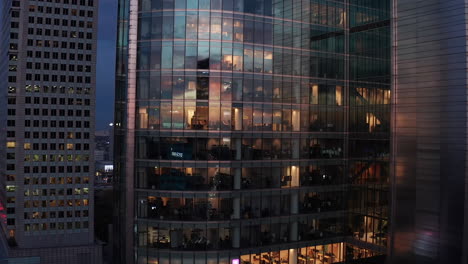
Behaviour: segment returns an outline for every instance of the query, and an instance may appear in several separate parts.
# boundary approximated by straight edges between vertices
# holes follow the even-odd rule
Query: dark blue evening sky
[[[108,127],[109,123],[113,122],[114,100],[115,53],[116,33],[117,9],[118,1],[114,0],[100,0],[99,26],[97,60],[97,67],[96,114],[96,129],[103,129]]]

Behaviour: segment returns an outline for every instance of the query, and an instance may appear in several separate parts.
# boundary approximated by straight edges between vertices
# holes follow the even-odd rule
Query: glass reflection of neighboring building
[[[120,0],[116,109],[116,211],[115,262],[144,264],[253,263],[337,263],[359,258],[375,258],[385,252],[388,209],[388,171],[390,98],[389,75],[390,58],[389,1],[379,0],[324,1],[272,0]]]

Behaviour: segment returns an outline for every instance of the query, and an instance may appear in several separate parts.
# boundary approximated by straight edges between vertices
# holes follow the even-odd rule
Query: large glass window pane
[[[221,105],[221,130],[231,130],[231,120],[232,104],[230,103],[224,103],[224,101]]]
[[[161,98],[161,77],[157,76],[151,76],[150,80],[150,92],[149,90],[150,97],[148,98],[153,99],[157,99]]]
[[[196,94],[197,86],[196,77],[186,77],[186,83],[185,81],[186,86],[185,91],[185,99],[196,99]]]
[[[220,103],[218,102],[216,103],[210,103],[209,106],[209,129],[212,130],[219,130],[220,128]]]
[[[243,28],[244,28],[242,20],[234,20],[234,31],[233,40],[236,41],[242,42],[244,40],[243,33]]]
[[[178,9],[185,9],[186,7],[186,0],[175,0],[175,8]]]
[[[223,0],[223,10],[225,10],[232,11],[233,9],[233,0]]]
[[[172,104],[167,102],[163,102],[162,104],[161,102],[161,121],[162,125],[161,128],[164,129],[170,129],[171,127],[171,112],[172,108],[171,106]]]
[[[177,16],[175,17],[174,34],[174,38],[177,39],[184,39],[185,37],[186,17],[184,16]]]
[[[140,17],[139,29],[140,39],[142,40],[146,40],[151,38],[151,17],[142,17],[141,19]]]
[[[199,129],[204,130],[208,129],[208,119],[209,121],[208,112],[208,103],[198,102],[196,108],[195,114],[192,119],[191,124],[192,122],[192,129]]]
[[[140,99],[147,99],[149,96],[150,82],[149,82],[150,80],[148,76],[146,76],[138,78],[137,85],[137,97]]]
[[[209,93],[209,78],[207,77],[197,77],[197,99],[208,99]]]
[[[173,99],[180,99],[180,100],[184,99],[185,86],[185,82],[184,78],[179,76],[180,77],[174,77],[173,84],[174,84],[173,89]]]
[[[262,72],[263,70],[263,50],[258,48],[256,48],[254,54],[255,59],[254,62],[254,71],[257,72]]]
[[[220,10],[221,8],[221,0],[211,0],[211,10]]]
[[[163,18],[163,39],[171,39],[173,38],[174,26],[174,18],[171,14],[170,16],[166,15]]]
[[[221,100],[226,101],[231,101],[232,99],[232,79],[228,78],[223,78],[223,80],[221,84]]]
[[[263,23],[259,22],[257,22],[256,21],[255,26],[254,42],[258,44],[263,44],[264,31],[263,30]]]
[[[221,48],[220,46],[212,45],[215,43],[211,43],[209,60],[210,68],[210,69],[217,70],[221,69]]]
[[[236,71],[242,71],[243,69],[243,50],[241,49],[234,49],[233,60],[232,62],[233,66],[233,70]]]
[[[212,16],[211,21],[211,29],[210,31],[211,35],[211,39],[216,40],[222,39],[221,38],[221,18],[219,17]]]
[[[152,43],[156,45],[151,46],[151,56],[149,57],[150,59],[150,69],[154,70],[162,68],[161,67],[161,47],[159,42],[155,42],[157,43]]]
[[[161,61],[163,70],[164,69],[171,69],[172,67],[172,63],[173,47],[171,46],[163,46],[162,49],[162,61]]]
[[[221,88],[220,78],[216,77],[211,77],[210,79],[209,96],[210,100],[220,100],[220,86]]]
[[[161,39],[162,35],[162,17],[159,15],[155,15],[157,16],[153,16],[152,21],[152,32],[151,30],[152,35],[151,38],[154,39]]]
[[[222,39],[225,40],[232,40],[233,28],[233,20],[230,18],[223,18],[222,35]]]
[[[184,127],[184,117],[183,102],[173,102],[172,113],[172,128],[175,129],[183,129]]]
[[[210,37],[210,17],[208,12],[199,12],[198,29],[198,38],[201,39],[209,39]]]
[[[197,39],[198,21],[198,16],[194,15],[188,15],[186,19],[187,19],[186,28],[186,38],[195,40]],[[187,2],[192,2],[192,0],[190,0]]]
[[[150,11],[151,9],[151,1],[153,0],[142,0],[140,6],[140,11],[146,12],[144,11]]]
[[[199,9],[210,9],[210,0],[199,0]]]
[[[252,130],[252,123],[253,125],[252,117],[253,108],[252,110],[252,104],[244,104],[243,109],[243,130],[248,131]]]
[[[195,102],[185,102],[184,110],[185,122],[185,128],[190,129],[194,129],[192,126],[194,119],[195,113],[196,111]]]
[[[197,50],[198,50],[196,46],[192,46],[188,44],[186,45],[186,49],[185,68],[188,69],[196,69],[197,67]]]
[[[222,69],[225,70],[232,70],[233,64],[233,60],[232,49],[228,48],[223,48],[222,51]]]
[[[253,71],[253,67],[254,55],[253,49],[245,48],[244,51],[244,71],[248,72],[252,72]]]
[[[185,54],[185,46],[175,46],[174,49],[173,68],[176,69],[182,69],[184,68]]]
[[[243,81],[243,80],[239,78],[234,78],[232,84],[233,96],[233,100],[239,101],[242,100]]]
[[[198,7],[198,0],[187,0],[187,9],[197,9]]]
[[[159,129],[160,127],[160,110],[159,103],[157,102],[152,102],[150,103],[150,107],[148,110],[148,125],[149,129]]]
[[[209,65],[210,61],[209,56],[209,47],[208,45],[206,46],[199,46],[198,49],[198,53],[197,68],[200,69],[209,69]]]
[[[141,70],[147,70],[149,69],[150,59],[149,61],[150,55],[150,47],[139,47],[138,50],[138,69]]]
[[[245,42],[253,43],[254,41],[254,22],[249,20],[245,20],[244,23],[243,37]]]

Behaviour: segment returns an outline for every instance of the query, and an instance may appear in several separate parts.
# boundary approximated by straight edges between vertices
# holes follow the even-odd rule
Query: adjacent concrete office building
[[[2,230],[10,243],[9,256],[15,264],[30,258],[27,263],[100,263],[100,247],[95,245],[93,224],[94,120],[98,0],[13,0],[3,2],[3,27],[9,27],[9,34],[3,34],[2,43],[8,43],[8,48],[2,51],[2,72],[8,75],[2,82],[1,108],[6,114],[6,122],[2,124],[2,153],[6,160],[1,172],[2,186],[1,194]]]
[[[140,264],[211,263],[334,263],[364,259],[381,263],[386,250],[388,228],[390,121],[390,2],[385,0],[317,1],[274,0],[119,0],[119,16],[115,135],[116,209],[114,263]]]
[[[394,4],[394,79],[393,133],[393,178],[392,221],[390,263],[453,263],[468,264],[468,216],[467,127],[468,116],[467,111],[468,86],[467,69],[467,2],[462,0],[443,1],[439,0],[396,0]]]

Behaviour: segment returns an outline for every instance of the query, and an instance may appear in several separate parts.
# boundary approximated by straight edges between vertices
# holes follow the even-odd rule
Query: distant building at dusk
[[[9,27],[9,34],[2,34],[2,43],[8,42],[7,56],[2,57],[2,74],[7,72],[7,84],[2,87],[1,107],[3,112],[7,112],[5,130],[2,124],[2,155],[6,155],[6,165],[1,172],[2,185],[1,196],[2,207],[6,208],[3,214],[2,229],[9,243],[9,253],[10,263],[76,264],[89,263],[101,263],[101,247],[95,243],[93,218],[94,214],[94,132],[97,32],[98,0],[56,0],[52,1],[32,0],[2,1],[4,13],[2,24]]]
[[[390,0],[357,1],[331,1],[177,0],[173,1],[119,0],[115,136],[115,187],[116,199],[114,243],[114,263],[171,264],[325,263],[350,262],[382,263],[387,250],[389,222],[390,80]]]

